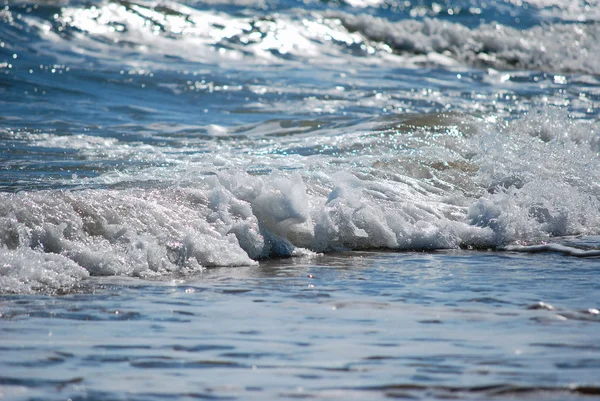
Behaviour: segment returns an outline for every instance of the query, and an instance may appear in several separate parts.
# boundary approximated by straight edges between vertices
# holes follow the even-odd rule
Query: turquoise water
[[[600,4],[596,1],[415,1],[375,0],[313,1],[238,0],[230,1],[91,1],[53,0],[36,3],[4,0],[0,9],[0,395],[15,400],[282,399],[288,398],[569,399],[600,396],[598,257],[600,253]]]

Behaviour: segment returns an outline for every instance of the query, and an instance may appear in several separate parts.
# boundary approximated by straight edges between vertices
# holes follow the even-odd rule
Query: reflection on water
[[[39,397],[82,399],[253,399],[298,398],[371,399],[405,397],[421,399],[480,399],[512,397],[571,399],[584,395],[600,395],[596,377],[600,364],[600,348],[597,343],[599,287],[587,279],[597,269],[594,261],[568,259],[557,254],[534,255],[507,253],[448,251],[431,253],[350,253],[266,261],[258,266],[208,269],[197,275],[152,281],[113,277],[89,279],[71,293],[56,296],[34,295],[2,296],[1,305],[0,391],[9,399],[35,399]]]

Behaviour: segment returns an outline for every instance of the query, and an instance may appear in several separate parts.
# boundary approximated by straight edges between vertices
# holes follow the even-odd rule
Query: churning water
[[[4,0],[0,13],[0,392],[8,399],[251,399],[304,398],[371,399],[391,397],[496,399],[500,397],[575,398],[600,395],[600,286],[597,282],[600,247],[600,2],[559,0],[491,1],[304,0],[111,1],[47,0],[37,3]]]

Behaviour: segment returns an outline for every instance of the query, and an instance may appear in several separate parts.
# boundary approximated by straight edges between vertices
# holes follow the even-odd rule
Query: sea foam
[[[165,68],[163,61],[174,57],[189,62],[233,63],[240,69],[240,60],[249,65],[263,65],[282,60],[287,64],[341,65],[351,59],[353,63],[382,63],[407,66],[424,65],[448,67],[483,66],[496,69],[537,70],[558,73],[572,73],[599,74],[600,26],[594,19],[587,24],[549,21],[526,29],[519,29],[494,22],[473,27],[440,19],[405,19],[394,21],[361,13],[357,14],[330,11],[322,14],[295,9],[293,16],[282,13],[271,15],[257,11],[254,16],[233,16],[226,13],[202,10],[169,1],[161,1],[161,7],[142,1],[124,4],[105,1],[87,8],[65,6],[51,23],[34,17],[9,14],[38,33],[45,40],[34,46],[37,53],[59,58],[65,64],[78,63],[86,53],[105,63],[127,64],[131,70],[146,70],[158,67]],[[562,7],[539,7],[543,11],[577,12],[584,17],[590,13],[580,9],[569,11],[569,5]],[[353,57],[357,50],[370,57]],[[52,53],[48,53],[45,41],[51,42]]]
[[[115,275],[142,276],[191,272],[213,266],[251,265],[263,258],[289,256],[305,253],[363,249],[426,250],[464,247],[493,248],[522,242],[536,243],[557,236],[598,233],[600,226],[598,130],[594,123],[570,119],[563,111],[545,107],[511,121],[498,121],[455,115],[436,115],[374,124],[372,130],[327,137],[312,137],[315,151],[327,145],[337,150],[332,154],[317,151],[298,154],[293,151],[313,133],[281,139],[271,155],[248,138],[247,149],[219,147],[219,158],[189,156],[190,160],[171,166],[105,174],[67,190],[22,191],[16,194],[0,193],[0,232],[3,292],[68,287],[89,275]],[[106,148],[125,146],[113,141]],[[74,144],[82,148],[81,137]]]
[[[600,74],[598,54],[600,54],[600,25],[593,23],[584,25],[556,23],[543,26],[536,26],[529,29],[518,29],[496,23],[481,25],[475,28],[470,28],[464,25],[436,19],[414,20],[404,20],[397,22],[367,15],[334,14],[350,32],[356,32],[363,36],[365,40],[385,43],[400,54],[414,55],[413,61],[433,65],[451,65],[447,58],[467,65],[491,67],[497,69],[541,70],[554,72]]]

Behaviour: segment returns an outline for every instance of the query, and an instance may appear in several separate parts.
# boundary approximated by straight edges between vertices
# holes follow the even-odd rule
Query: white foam
[[[508,246],[503,249],[514,252],[535,253],[562,253],[569,256],[580,257],[600,257],[600,250],[583,250],[563,245],[557,244],[543,244],[539,245],[533,245],[529,246],[517,245]]]
[[[23,292],[39,288],[69,287],[89,274],[141,276],[191,272],[213,266],[254,265],[261,258],[351,249],[425,250],[464,247],[489,248],[524,241],[536,243],[559,235],[600,235],[600,161],[598,157],[598,124],[570,119],[562,109],[542,108],[509,122],[458,115],[399,116],[398,121],[372,121],[364,131],[342,132],[327,136],[305,133],[278,138],[275,148],[265,147],[261,135],[214,149],[215,158],[181,155],[178,165],[108,173],[82,183],[77,191],[25,191],[15,194],[0,193],[0,283],[3,291]],[[84,152],[90,150],[79,141],[74,142]],[[109,148],[129,145],[111,141]],[[155,148],[169,155],[170,148]],[[60,144],[51,138],[52,147]],[[302,155],[293,150],[302,147]]]
[[[52,56],[57,57],[66,64],[73,63],[78,56],[92,55],[97,59],[107,63],[127,64],[134,69],[146,70],[158,66],[162,69],[169,68],[169,63],[164,63],[164,57],[174,57],[192,62],[217,64],[232,61],[240,68],[239,60],[243,59],[248,65],[266,64],[285,57],[289,63],[325,60],[329,63],[341,64],[340,51],[333,43],[354,44],[356,37],[340,27],[339,21],[324,21],[305,12],[306,19],[300,9],[295,11],[300,17],[278,13],[274,17],[257,15],[256,17],[234,16],[220,12],[200,10],[170,1],[160,1],[162,11],[157,11],[155,2],[141,1],[123,5],[107,1],[91,7],[63,7],[55,22],[61,25],[59,32],[45,22],[28,16],[24,18],[28,25],[38,29],[45,39],[53,42]],[[47,54],[46,46],[42,43],[35,49],[41,54]],[[73,33],[67,37],[62,34],[63,29]],[[135,51],[141,57],[129,57]],[[65,51],[57,53],[58,48]],[[292,60],[299,57],[300,61]]]
[[[26,248],[12,249],[0,248],[0,291],[4,292],[25,293],[38,290],[45,291],[56,289],[72,287],[83,279],[89,276],[88,272],[79,265],[66,257],[52,253],[42,253],[38,251]]]
[[[4,252],[0,260],[11,265],[14,258],[22,273],[16,274],[9,267],[2,271],[13,281],[5,281],[8,289],[21,290],[14,282],[19,281],[23,285],[32,280],[45,283],[44,277],[28,277],[27,272],[35,272],[38,267],[47,272],[43,276],[47,276],[52,272],[60,272],[59,261],[65,264],[64,279],[47,277],[48,286],[68,284],[75,278],[82,278],[89,273],[93,275],[130,275],[139,276],[166,273],[172,271],[198,270],[204,266],[241,265],[250,265],[255,263],[240,247],[235,236],[220,233],[207,222],[208,216],[204,204],[198,212],[195,197],[184,193],[169,194],[151,191],[144,193],[132,191],[86,190],[73,192],[45,191],[10,195],[4,194],[0,199],[0,207],[3,220],[0,229]],[[33,267],[27,266],[26,258],[17,256],[25,253],[38,255]],[[85,275],[76,275],[72,272],[84,271]],[[183,200],[178,201],[178,196],[183,196]]]
[[[600,187],[598,179],[598,126],[589,123],[570,119],[564,110],[544,108],[530,111],[525,117],[502,126],[494,125],[480,136],[481,152],[473,159],[479,164],[478,179],[481,186],[488,185],[488,192],[471,210],[470,215],[474,224],[491,227],[503,242],[531,237],[553,235],[567,235],[577,233],[594,234],[600,226]]]
[[[559,18],[566,21],[576,21],[580,22],[585,21],[598,21],[600,18],[600,2],[597,0],[587,0],[583,2],[564,0],[528,0],[524,2],[538,9],[538,13],[543,17],[547,19],[554,18]]]
[[[450,68],[473,66],[500,69],[542,70],[547,72],[600,74],[600,25],[593,23],[570,23],[570,19],[580,20],[597,19],[593,6],[575,6],[559,1],[531,5],[543,13],[557,13],[565,18],[560,22],[548,21],[541,25],[522,30],[495,23],[483,24],[474,28],[440,19],[409,19],[396,22],[362,13],[357,15],[337,12],[318,13],[294,9],[291,14],[283,12],[272,15],[243,16],[196,9],[175,2],[162,0],[158,9],[154,2],[137,1],[126,5],[105,1],[90,7],[63,7],[56,21],[61,30],[71,33],[66,36],[44,21],[28,16],[22,18],[29,26],[37,29],[44,39],[52,42],[52,47],[43,41],[33,45],[38,53],[54,57],[64,64],[74,64],[77,58],[91,55],[106,63],[127,64],[133,71],[170,68],[169,60],[174,57],[186,61],[212,64],[233,63],[238,70],[275,62],[299,66],[309,63],[316,65],[346,65],[350,59],[353,64],[378,64],[412,66],[429,65]],[[354,6],[369,5],[373,2],[356,1]],[[356,48],[366,57],[355,57]]]
[[[573,24],[555,23],[521,30],[498,24],[485,24],[473,29],[460,24],[437,19],[413,20],[405,20],[393,22],[377,17],[366,15],[332,14],[340,19],[347,29],[363,36],[364,40],[384,43],[400,54],[415,55],[413,62],[446,66],[451,65],[448,58],[470,65],[481,66],[488,66],[498,69],[514,69],[537,70],[556,72],[574,72],[600,74],[600,43],[597,39],[600,35],[600,26],[596,24]]]

